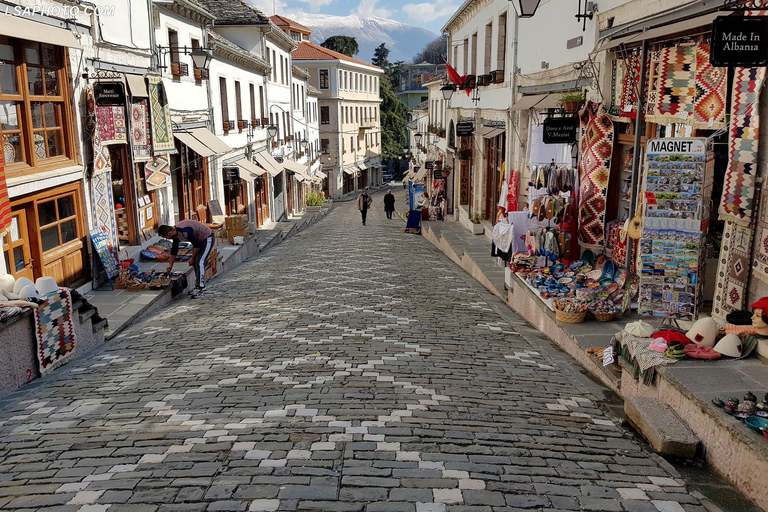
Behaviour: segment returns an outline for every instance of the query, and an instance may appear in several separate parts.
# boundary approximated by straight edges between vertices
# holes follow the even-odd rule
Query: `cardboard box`
[[[225,217],[225,226],[228,231],[231,229],[240,230],[245,229],[249,223],[247,215],[234,215]]]
[[[237,236],[243,237],[245,239],[249,237],[253,232],[253,231],[250,225],[246,225],[246,228],[242,229],[227,229],[227,239],[230,243],[234,243],[234,237]]]
[[[217,248],[214,246],[212,249],[207,261],[205,271],[205,278],[206,282],[216,275],[218,271],[218,255]]]

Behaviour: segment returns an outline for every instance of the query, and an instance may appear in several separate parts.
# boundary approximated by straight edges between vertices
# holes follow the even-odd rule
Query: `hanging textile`
[[[696,95],[696,49],[695,45],[677,45],[661,49],[659,53],[657,72],[658,78],[655,82],[653,112],[646,116],[647,121],[663,124],[674,123],[693,123],[694,100]]]
[[[127,144],[127,135],[125,115],[125,109],[121,106],[100,106],[96,105],[96,129],[102,146],[114,144]]]
[[[75,332],[72,318],[73,314],[71,293],[69,289],[61,288],[58,292],[48,295],[44,303],[34,310],[37,345],[37,353],[40,374],[45,375],[65,363],[74,354],[75,346]]]
[[[737,67],[734,71],[733,87],[731,97],[731,117],[729,130],[728,161],[719,210],[720,219],[728,220],[741,225],[749,225],[752,215],[755,186],[759,132],[759,116],[757,104],[766,73],[765,68],[745,68]]]
[[[104,174],[102,173],[111,172],[111,161],[108,147],[101,145],[99,138],[95,136],[92,141],[93,145],[93,175]]]
[[[629,55],[624,66],[624,73],[622,82],[619,117],[633,119],[637,118],[638,94],[638,84],[640,80],[641,68],[641,60],[640,56],[634,55]],[[619,62],[625,62],[619,59]]]
[[[727,77],[727,67],[714,67],[710,62],[710,46],[706,44],[699,44],[696,48],[696,67],[695,82],[696,92],[694,110],[694,128],[718,130],[726,127],[725,117],[726,111]]]
[[[155,156],[152,161],[146,163],[144,169],[145,185],[148,190],[153,190],[165,187],[171,185],[170,163],[167,156]]]
[[[507,189],[507,212],[517,211],[519,206],[518,201],[519,192],[520,176],[520,172],[513,170],[509,179],[509,183]]]
[[[169,106],[163,84],[160,75],[149,74],[147,77],[151,117],[151,139],[153,154],[176,153]]]
[[[6,181],[5,172],[5,157],[3,145],[0,144],[0,238],[10,229],[12,222],[11,208],[10,203],[9,194]]]
[[[746,291],[749,278],[751,232],[749,227],[726,220],[722,239],[720,257],[717,271],[715,295],[713,305],[712,316],[724,320],[726,315],[733,311],[743,309],[745,303]]]
[[[589,101],[580,113],[581,147],[581,157],[579,168],[581,180],[580,186],[578,243],[583,247],[601,249],[605,242],[605,221],[606,199],[610,174],[610,168],[614,134],[613,125],[602,104]]]
[[[90,182],[91,190],[91,213],[93,225],[105,229],[111,241],[113,247],[118,247],[118,233],[115,219],[114,202],[112,186],[111,168],[108,171],[93,175]]]
[[[768,284],[768,197],[764,192],[762,206],[760,209],[760,215],[757,221],[757,227],[755,237],[755,251],[753,257],[753,276]]]
[[[149,120],[149,109],[147,99],[142,99],[131,103],[131,138],[134,162],[145,161],[151,160],[152,152],[150,137],[151,126]]]

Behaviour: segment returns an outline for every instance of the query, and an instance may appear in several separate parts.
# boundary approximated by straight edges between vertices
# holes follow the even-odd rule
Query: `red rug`
[[[605,243],[605,221],[606,199],[610,174],[610,167],[614,135],[613,124],[602,104],[589,101],[580,113],[581,145],[581,159],[579,164],[580,184],[578,239],[579,245],[585,248],[602,249]]]

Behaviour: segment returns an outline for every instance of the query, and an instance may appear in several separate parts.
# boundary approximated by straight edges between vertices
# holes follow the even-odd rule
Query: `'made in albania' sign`
[[[712,26],[710,60],[712,65],[718,67],[732,67],[736,66],[751,67],[762,67],[768,65],[768,17],[760,16],[722,16],[715,19]]]
[[[552,117],[545,119],[543,125],[543,142],[546,144],[570,144],[576,142],[576,136],[578,128],[578,120],[574,117],[567,117],[559,118]]]

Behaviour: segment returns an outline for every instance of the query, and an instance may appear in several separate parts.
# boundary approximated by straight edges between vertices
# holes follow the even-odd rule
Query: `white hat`
[[[13,293],[20,294],[21,290],[25,287],[30,285],[34,288],[34,282],[26,277],[19,277],[15,282],[13,289]]]
[[[38,296],[37,290],[35,289],[34,285],[27,285],[19,291],[19,295],[21,299],[37,298]]]
[[[740,357],[743,352],[743,346],[740,337],[735,334],[726,334],[714,347],[715,351],[723,355],[730,357]]]
[[[54,278],[49,276],[45,276],[37,279],[35,285],[36,290],[41,297],[57,292],[59,288]]]
[[[686,335],[690,340],[697,344],[708,347],[714,347],[719,328],[715,320],[710,317],[703,317],[696,321]]]
[[[4,275],[0,276],[0,291],[5,292],[5,291],[9,292],[13,292],[13,288],[15,283],[15,279],[13,275],[9,274]]]
[[[639,320],[639,321],[629,323],[626,325],[624,330],[629,334],[638,337],[646,338],[650,338],[655,331],[651,325],[643,321]]]

